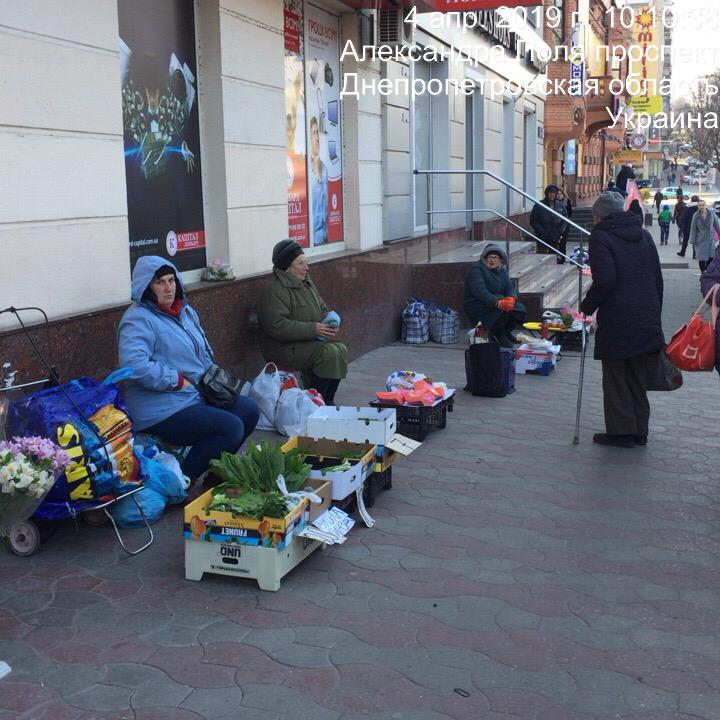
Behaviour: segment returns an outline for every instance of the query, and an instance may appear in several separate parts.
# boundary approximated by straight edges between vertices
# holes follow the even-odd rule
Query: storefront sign
[[[566,175],[574,175],[576,172],[577,145],[575,140],[568,140],[565,144],[563,174]]]
[[[288,203],[288,236],[306,248],[309,244],[308,219],[306,129],[304,100],[305,94],[305,81],[303,63],[303,0],[285,0],[284,12],[285,80],[286,155]]]
[[[129,234],[131,265],[142,255],[159,255],[170,259],[182,271],[204,267],[206,263],[201,156],[199,129],[194,14],[193,4],[180,0],[155,0],[150,11],[145,0],[123,0],[118,6],[121,83]]]
[[[309,225],[310,247],[343,241],[342,137],[340,96],[341,82],[339,58],[340,54],[340,30],[337,16],[311,5],[307,5],[305,28],[305,86],[307,134],[309,145],[307,165]]]
[[[640,133],[632,133],[629,137],[628,142],[632,150],[642,150],[647,145],[648,141],[646,136]]]
[[[632,29],[632,42],[642,50],[642,57],[638,60],[631,60],[629,70],[628,79],[638,81],[641,85],[649,80],[650,87],[657,87],[660,81],[660,59],[662,55],[662,33],[661,22],[658,18],[658,14],[652,6],[636,9],[635,16],[635,22]],[[663,98],[659,94],[651,95],[646,92],[634,95],[628,99],[627,106],[638,113],[642,112],[654,115],[663,112]]]
[[[585,61],[582,47],[580,45],[580,26],[576,25],[572,28],[571,35],[571,42],[572,46],[569,54],[570,78],[571,83],[569,87],[568,96],[581,97],[584,95]]]
[[[610,156],[612,163],[620,165],[625,164],[642,165],[642,152],[633,150],[622,150]]]

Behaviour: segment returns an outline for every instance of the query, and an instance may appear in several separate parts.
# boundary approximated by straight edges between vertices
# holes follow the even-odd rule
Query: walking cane
[[[576,412],[575,433],[573,440],[574,445],[579,445],[579,435],[582,400],[586,354],[588,342],[587,339],[587,331],[584,314],[581,319],[582,325],[582,329],[581,333],[582,345],[580,369],[579,381]]]

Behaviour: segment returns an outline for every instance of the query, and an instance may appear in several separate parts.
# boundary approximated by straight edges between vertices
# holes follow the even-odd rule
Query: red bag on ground
[[[691,372],[704,371],[713,371],[716,357],[716,346],[715,329],[718,316],[718,310],[716,298],[720,285],[716,284],[709,291],[688,323],[678,330],[673,336],[665,349],[666,356],[680,369]],[[707,322],[702,320],[701,313],[705,304],[711,306],[711,321]],[[707,302],[712,295],[712,303]]]

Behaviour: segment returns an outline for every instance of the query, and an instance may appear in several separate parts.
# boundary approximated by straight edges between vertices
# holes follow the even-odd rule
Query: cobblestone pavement
[[[355,527],[345,545],[314,554],[284,580],[278,593],[261,592],[252,581],[209,577],[198,583],[184,581],[180,509],[170,510],[156,527],[156,544],[137,558],[123,557],[109,528],[65,525],[33,559],[20,559],[0,550],[0,655],[14,670],[0,685],[0,720],[222,720],[359,720],[477,720],[551,720],[623,718],[638,720],[717,720],[720,716],[720,656],[718,487],[720,388],[716,373],[690,376],[681,392],[654,394],[650,445],[630,450],[592,446],[591,433],[602,429],[599,363],[588,361],[581,445],[572,446],[578,356],[566,355],[550,378],[519,376],[517,392],[505,399],[473,398],[461,391],[447,429],[431,435],[418,452],[395,468],[393,489],[380,495],[374,510],[375,528]],[[463,357],[460,348],[390,346],[371,353],[351,364],[351,379],[340,388],[339,402],[363,404],[391,370],[410,367],[462,387]],[[667,271],[666,327],[673,332],[698,302],[695,269]]]

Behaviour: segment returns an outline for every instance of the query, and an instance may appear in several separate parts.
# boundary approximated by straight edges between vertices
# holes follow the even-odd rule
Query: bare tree
[[[701,119],[700,127],[685,128],[673,134],[673,141],[686,146],[692,155],[702,162],[708,163],[711,167],[720,168],[720,94],[713,95],[707,92],[704,82],[697,92],[693,93],[689,102],[677,105],[674,111],[695,116],[699,115]],[[720,72],[716,71],[705,78],[710,86],[720,87]]]

